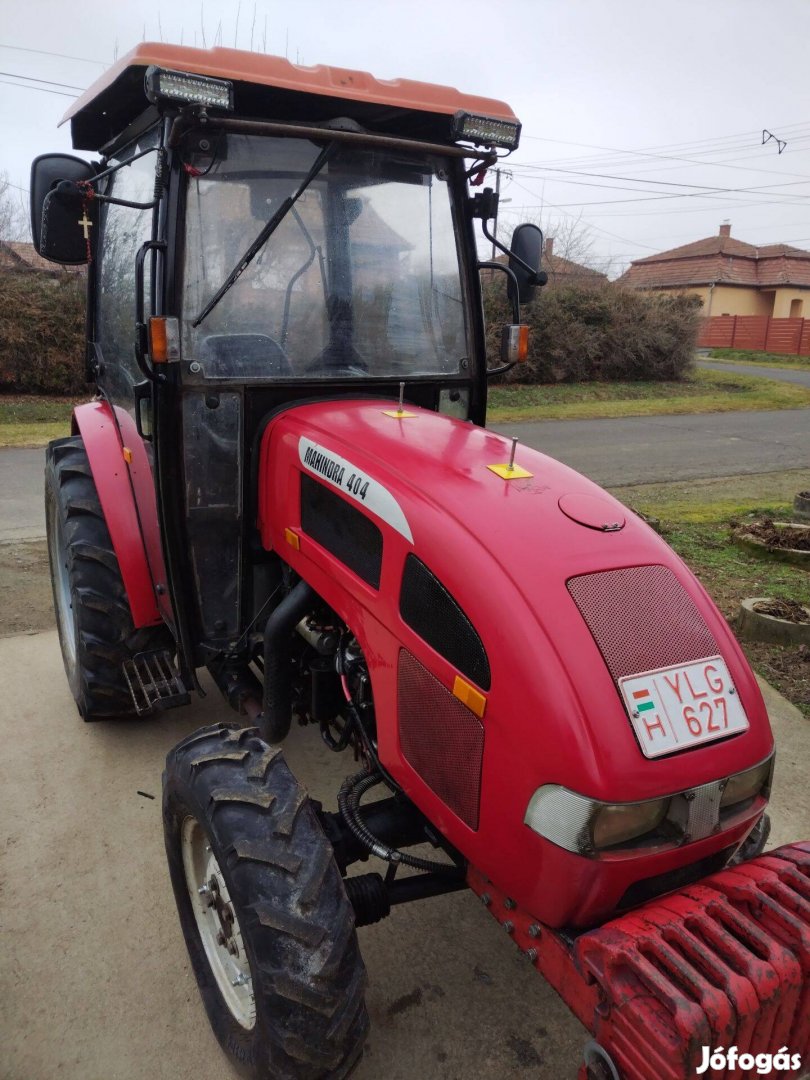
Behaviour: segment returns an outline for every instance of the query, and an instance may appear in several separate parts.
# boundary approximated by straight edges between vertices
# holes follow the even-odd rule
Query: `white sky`
[[[224,44],[233,46],[238,24],[238,47],[257,48],[282,55],[307,64],[322,63],[368,70],[379,78],[406,77],[442,83],[508,101],[524,124],[522,147],[504,164],[502,228],[527,217],[540,222],[580,219],[590,232],[593,256],[611,259],[614,273],[633,259],[716,233],[720,222],[731,220],[733,236],[758,244],[784,242],[810,248],[810,0],[490,0],[306,0],[221,2],[193,0],[75,3],[64,0],[0,0],[0,168],[16,186],[27,189],[30,160],[38,153],[70,149],[68,128],[55,128],[63,112],[75,90],[30,79],[87,87],[112,59],[143,38],[201,44],[201,8],[209,47],[221,21]],[[763,127],[788,143],[780,156],[774,141],[761,145]]]

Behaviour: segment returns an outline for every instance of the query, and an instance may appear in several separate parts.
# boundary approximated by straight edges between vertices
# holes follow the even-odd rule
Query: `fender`
[[[163,620],[158,606],[155,586],[156,582],[166,582],[158,531],[157,509],[153,489],[151,493],[151,508],[147,484],[138,484],[138,476],[148,477],[149,464],[143,444],[130,417],[123,409],[113,409],[107,401],[95,401],[77,407],[73,414],[72,429],[82,437],[104,516],[118,563],[135,627],[139,628],[159,624]],[[155,577],[151,568],[142,526],[143,508],[140,517],[133,488],[137,484],[141,502],[147,506],[147,520],[143,522],[145,529],[152,528],[158,543],[149,545]],[[129,461],[125,455],[125,448],[119,426],[123,421],[128,443]],[[134,437],[129,439],[129,426]],[[156,564],[156,550],[160,560]]]

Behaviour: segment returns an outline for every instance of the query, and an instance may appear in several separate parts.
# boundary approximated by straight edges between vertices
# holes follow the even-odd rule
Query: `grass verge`
[[[810,357],[804,357],[793,354],[775,354],[756,351],[729,349],[712,349],[709,354],[709,359],[745,364],[750,364],[760,366],[769,366],[792,369],[810,370]]]
[[[595,382],[548,385],[501,385],[490,388],[487,419],[489,424],[507,421],[528,421],[548,419],[580,419],[673,414],[689,414],[732,411],[771,410],[810,407],[810,388],[760,377],[698,369],[682,381]]]
[[[810,488],[810,469],[755,476],[728,477],[698,481],[614,488],[613,493],[627,505],[661,520],[666,540],[695,572],[728,620],[735,618],[741,599],[753,596],[774,596],[810,602],[810,578],[805,568],[785,563],[771,556],[746,551],[731,544],[729,535],[730,521],[766,515],[792,521],[792,500],[796,492]],[[810,653],[800,647],[784,647],[755,643],[742,644],[753,667],[810,718]]]
[[[83,399],[42,396],[0,396],[0,447],[39,447],[54,439],[70,434],[70,420],[73,407]]]

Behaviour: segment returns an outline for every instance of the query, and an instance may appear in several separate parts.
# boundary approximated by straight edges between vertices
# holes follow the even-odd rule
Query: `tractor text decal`
[[[387,488],[342,457],[305,437],[300,437],[299,442],[299,458],[303,467],[340,490],[390,526],[413,544],[413,537],[409,524],[399,503]]]

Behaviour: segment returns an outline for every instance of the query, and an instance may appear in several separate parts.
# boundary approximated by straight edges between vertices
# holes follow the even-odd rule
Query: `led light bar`
[[[459,111],[453,118],[452,136],[455,141],[462,140],[485,146],[497,146],[513,150],[517,148],[519,142],[521,127],[519,123]]]
[[[233,85],[230,81],[209,78],[187,73],[164,69],[153,66],[147,69],[145,76],[145,90],[147,98],[154,104],[170,102],[179,102],[199,105],[233,111]]]

